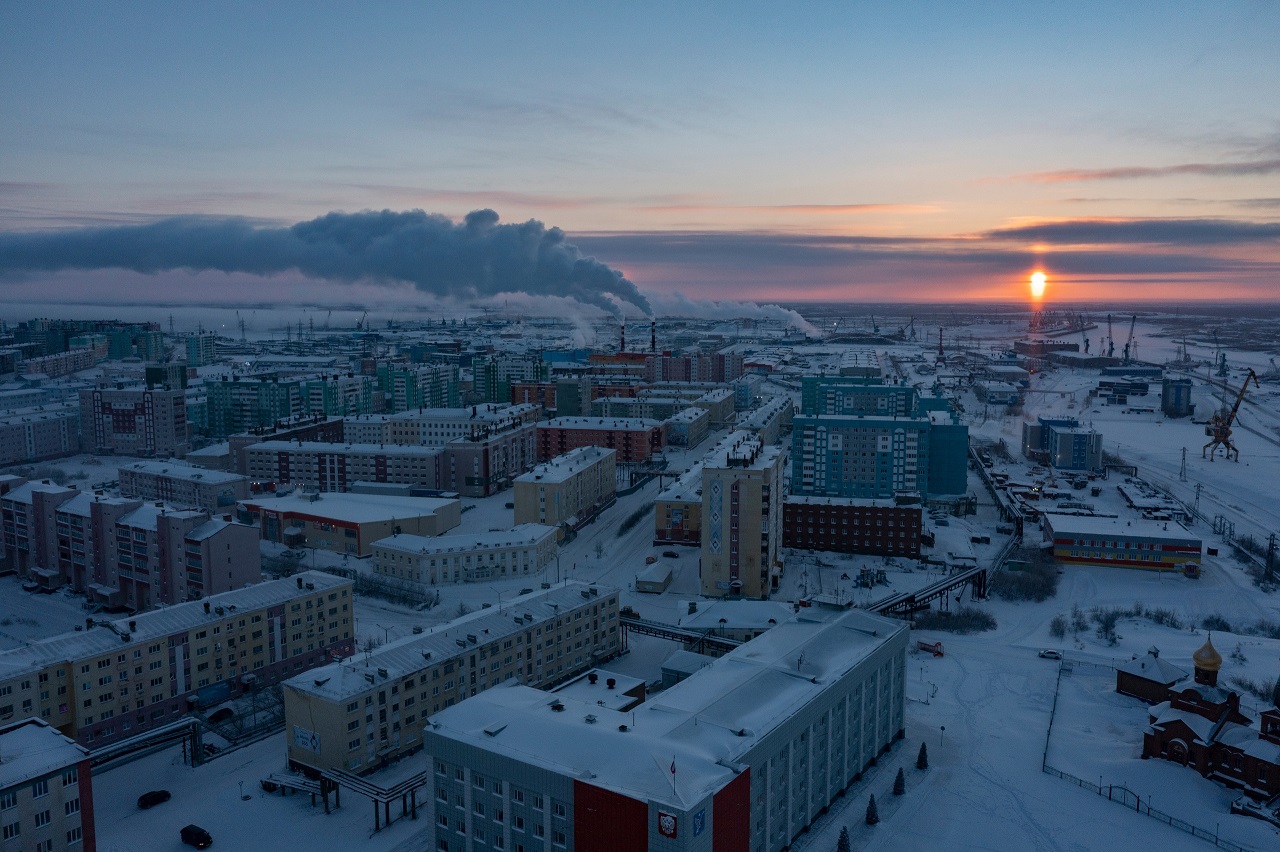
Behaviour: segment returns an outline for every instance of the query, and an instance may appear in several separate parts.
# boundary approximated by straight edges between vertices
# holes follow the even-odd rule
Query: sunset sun
[[[1042,299],[1045,293],[1047,277],[1044,272],[1037,270],[1030,277],[1030,290],[1032,298],[1036,300]]]

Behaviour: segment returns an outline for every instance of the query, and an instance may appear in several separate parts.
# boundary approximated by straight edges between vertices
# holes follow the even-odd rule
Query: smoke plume
[[[651,315],[648,301],[625,276],[566,242],[564,232],[535,220],[501,225],[495,211],[482,208],[469,214],[460,222],[419,210],[348,213],[335,212],[285,228],[257,226],[243,218],[172,217],[145,224],[49,232],[0,234],[0,276],[68,270],[124,269],[148,274],[176,270],[239,272],[265,276],[295,270],[311,278],[349,282],[363,280],[409,282],[425,293],[465,300],[511,292],[568,297],[618,316],[623,301]]]
[[[667,296],[655,297],[659,314],[682,317],[718,320],[754,319],[775,321],[811,336],[821,336],[821,332],[794,310],[773,304],[761,304],[745,301],[711,301],[690,299],[678,290]]]

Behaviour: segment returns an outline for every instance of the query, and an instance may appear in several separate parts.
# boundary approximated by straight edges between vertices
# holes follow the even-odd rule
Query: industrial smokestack
[[[651,353],[656,354],[656,319],[651,320],[651,334],[650,349]]]
[[[620,323],[620,347],[619,352],[626,352],[626,337],[625,320]]]

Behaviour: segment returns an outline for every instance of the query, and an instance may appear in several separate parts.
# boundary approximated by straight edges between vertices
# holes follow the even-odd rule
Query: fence
[[[1059,667],[1058,675],[1042,759],[1042,772],[1070,782],[1085,790],[1106,798],[1201,839],[1211,842],[1219,848],[1234,852],[1251,852],[1247,848],[1219,838],[1217,830],[1212,832],[1153,808],[1148,803],[1144,803],[1138,794],[1121,785],[1105,785],[1100,782],[1094,783],[1054,768],[1047,763],[1047,754],[1055,718],[1062,676],[1071,674],[1073,666],[1091,666],[1097,668],[1112,668],[1104,665],[1076,662],[1068,663],[1064,661]]]
[[[1136,793],[1121,785],[1103,785],[1084,780],[1045,764],[1042,768],[1043,772],[1075,784],[1085,790],[1106,798],[1111,801],[1157,820],[1194,836],[1212,843],[1219,848],[1233,852],[1250,852],[1247,848],[1223,839],[1219,837],[1217,831],[1210,831],[1172,816],[1150,806]]]

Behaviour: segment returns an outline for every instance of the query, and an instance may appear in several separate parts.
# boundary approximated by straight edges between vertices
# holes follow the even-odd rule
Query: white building
[[[373,570],[377,573],[407,581],[431,584],[499,579],[536,574],[555,556],[557,549],[557,528],[539,524],[520,524],[509,530],[433,537],[399,535],[373,542]]]

